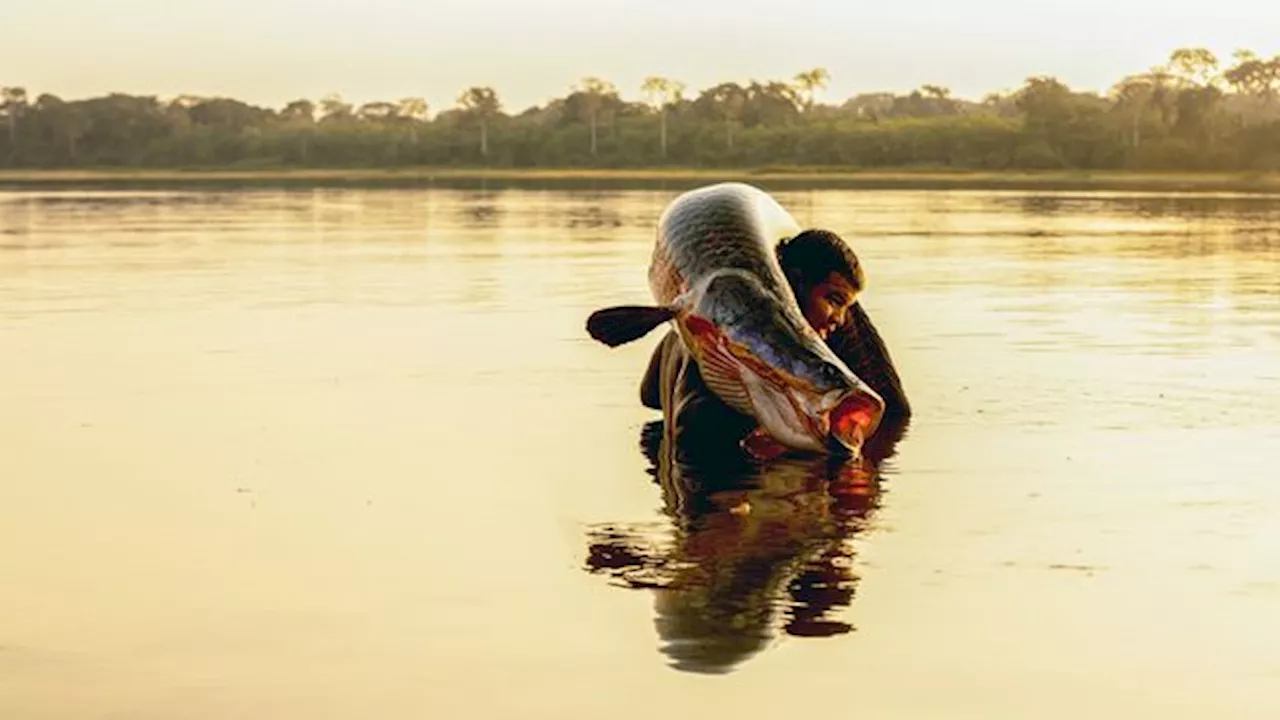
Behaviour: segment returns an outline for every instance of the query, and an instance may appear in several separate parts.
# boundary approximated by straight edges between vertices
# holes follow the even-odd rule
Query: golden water
[[[800,713],[899,718],[1278,717],[1280,702],[1280,198],[1085,194],[793,191],[778,196],[803,224],[835,228],[854,243],[870,274],[865,302],[896,358],[917,415],[895,454],[876,470],[779,463],[742,493],[680,497],[680,468],[652,468],[639,443],[652,414],[637,403],[637,381],[657,335],[612,351],[588,340],[581,323],[597,306],[644,301],[653,220],[675,191],[429,190],[3,192],[0,200],[0,718],[133,718],[770,717]]]

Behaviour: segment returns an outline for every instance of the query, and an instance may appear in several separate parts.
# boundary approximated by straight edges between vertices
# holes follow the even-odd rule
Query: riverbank
[[[735,180],[771,185],[876,189],[1085,190],[1110,191],[1280,193],[1280,173],[1169,173],[1102,171],[989,172],[933,170],[860,170],[787,168],[735,169],[510,169],[433,167],[429,168],[345,169],[131,169],[0,170],[0,185],[26,187],[122,185],[224,184],[241,185],[474,185],[680,185]]]

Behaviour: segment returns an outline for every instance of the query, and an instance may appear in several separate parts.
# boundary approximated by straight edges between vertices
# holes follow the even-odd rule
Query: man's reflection
[[[640,442],[662,494],[663,510],[673,525],[666,539],[642,528],[603,526],[590,532],[587,569],[612,576],[623,586],[652,589],[655,594],[656,627],[665,653],[677,669],[713,673],[727,672],[763,649],[780,632],[801,638],[845,634],[853,628],[837,614],[851,604],[857,579],[853,566],[852,538],[861,530],[879,502],[880,466],[905,432],[905,425],[881,427],[859,459],[785,458],[758,465],[740,454],[711,458],[683,453],[658,421],[643,430]]]

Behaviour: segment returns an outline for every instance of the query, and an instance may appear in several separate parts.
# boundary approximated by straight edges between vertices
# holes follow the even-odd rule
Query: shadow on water
[[[675,669],[699,673],[728,673],[763,650],[781,634],[793,637],[833,637],[855,630],[837,615],[853,601],[858,578],[854,569],[852,539],[863,530],[881,502],[881,465],[905,434],[906,426],[884,427],[859,459],[794,458],[758,465],[740,457],[693,461],[670,441],[660,420],[646,425],[639,441],[660,490],[668,526],[665,533],[655,532],[652,525],[599,524],[588,531],[587,572],[609,576],[619,587],[651,590],[655,597],[655,624],[663,652]]]

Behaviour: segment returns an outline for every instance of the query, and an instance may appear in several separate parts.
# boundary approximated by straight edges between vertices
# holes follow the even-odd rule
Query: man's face
[[[809,290],[805,297],[803,310],[805,317],[822,338],[826,340],[832,332],[848,322],[848,314],[856,300],[856,290],[847,279],[833,271],[827,278]]]

